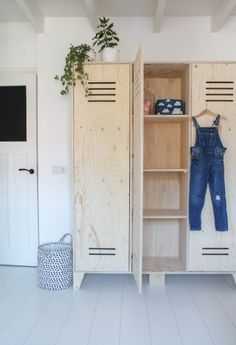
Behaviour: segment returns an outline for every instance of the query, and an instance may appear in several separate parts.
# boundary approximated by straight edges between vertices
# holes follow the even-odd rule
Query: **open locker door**
[[[134,63],[134,81],[133,85],[134,91],[134,120],[133,127],[134,125],[133,144],[133,274],[140,294],[142,290],[142,262],[143,240],[143,107],[144,103],[143,94],[144,67],[143,62],[143,44],[141,44]]]

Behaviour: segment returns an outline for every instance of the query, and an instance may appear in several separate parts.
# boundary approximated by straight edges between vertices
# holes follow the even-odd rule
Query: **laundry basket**
[[[46,243],[39,245],[38,250],[38,261],[37,280],[38,286],[46,289],[57,290],[68,288],[73,285],[73,257],[72,242],[72,238],[71,234],[67,233],[61,238],[59,242],[54,242]],[[69,242],[64,241],[68,237],[70,238]]]

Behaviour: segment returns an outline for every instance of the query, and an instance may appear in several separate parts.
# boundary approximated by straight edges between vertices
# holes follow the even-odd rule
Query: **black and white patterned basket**
[[[57,290],[68,288],[73,285],[73,257],[72,242],[72,238],[71,234],[67,233],[61,238],[59,242],[52,242],[39,245],[38,250],[38,267],[37,272],[38,286],[46,289]],[[65,242],[65,237],[70,237],[70,242]]]

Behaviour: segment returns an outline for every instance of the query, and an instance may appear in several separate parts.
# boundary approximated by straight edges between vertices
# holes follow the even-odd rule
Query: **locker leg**
[[[149,285],[152,286],[165,286],[165,274],[163,273],[151,273],[153,274],[149,274]]]
[[[79,289],[82,283],[83,278],[85,274],[83,273],[74,271],[73,276],[73,286],[74,290]]]
[[[236,286],[236,272],[232,273],[232,276],[235,284]]]

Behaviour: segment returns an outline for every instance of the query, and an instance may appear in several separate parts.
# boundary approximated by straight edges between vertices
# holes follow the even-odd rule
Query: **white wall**
[[[90,43],[93,33],[87,18],[47,18],[45,22],[45,34],[36,35],[28,24],[0,24],[0,31],[0,69],[13,68],[37,68],[38,76],[38,130],[39,152],[39,195],[40,241],[56,240],[61,234],[72,230],[72,171],[71,167],[72,157],[71,153],[72,133],[72,96],[59,96],[60,86],[58,82],[53,79],[54,75],[63,73],[64,59],[70,44]],[[148,18],[113,18],[115,25],[120,37],[120,59],[125,60],[133,60],[140,42],[143,41],[145,45],[145,60],[156,60],[203,61],[210,60],[215,61],[236,60],[236,18],[231,18],[222,30],[218,33],[210,34],[210,23],[209,18],[164,18],[161,34],[154,34],[152,28],[152,20]],[[52,174],[52,166],[66,166],[67,173],[63,175]]]
[[[17,24],[19,23],[0,23],[0,69],[32,69],[36,70],[37,62],[37,35],[28,24],[23,23]]]
[[[212,61],[236,60],[236,41],[235,37],[236,21],[236,17],[232,17],[219,33],[210,33],[210,19],[207,17],[194,17],[170,18],[164,18],[160,34],[153,33],[153,21],[149,18],[138,18],[134,19],[126,18],[116,18],[115,23],[121,37],[121,44],[122,58],[127,59],[133,59],[140,41],[144,42],[145,46],[145,59],[150,61],[161,60],[199,61],[214,60]]]
[[[89,43],[93,33],[88,22],[85,18],[72,18],[68,19],[47,19],[45,25],[45,33],[38,36],[38,110],[39,118],[38,122],[39,138],[39,204],[40,241],[56,240],[61,234],[72,231],[72,215],[73,213],[72,198],[72,95],[66,96],[60,96],[60,83],[54,80],[54,75],[63,73],[65,58],[70,44],[78,44],[81,42]],[[67,170],[67,174],[52,174],[52,166],[65,166]]]

